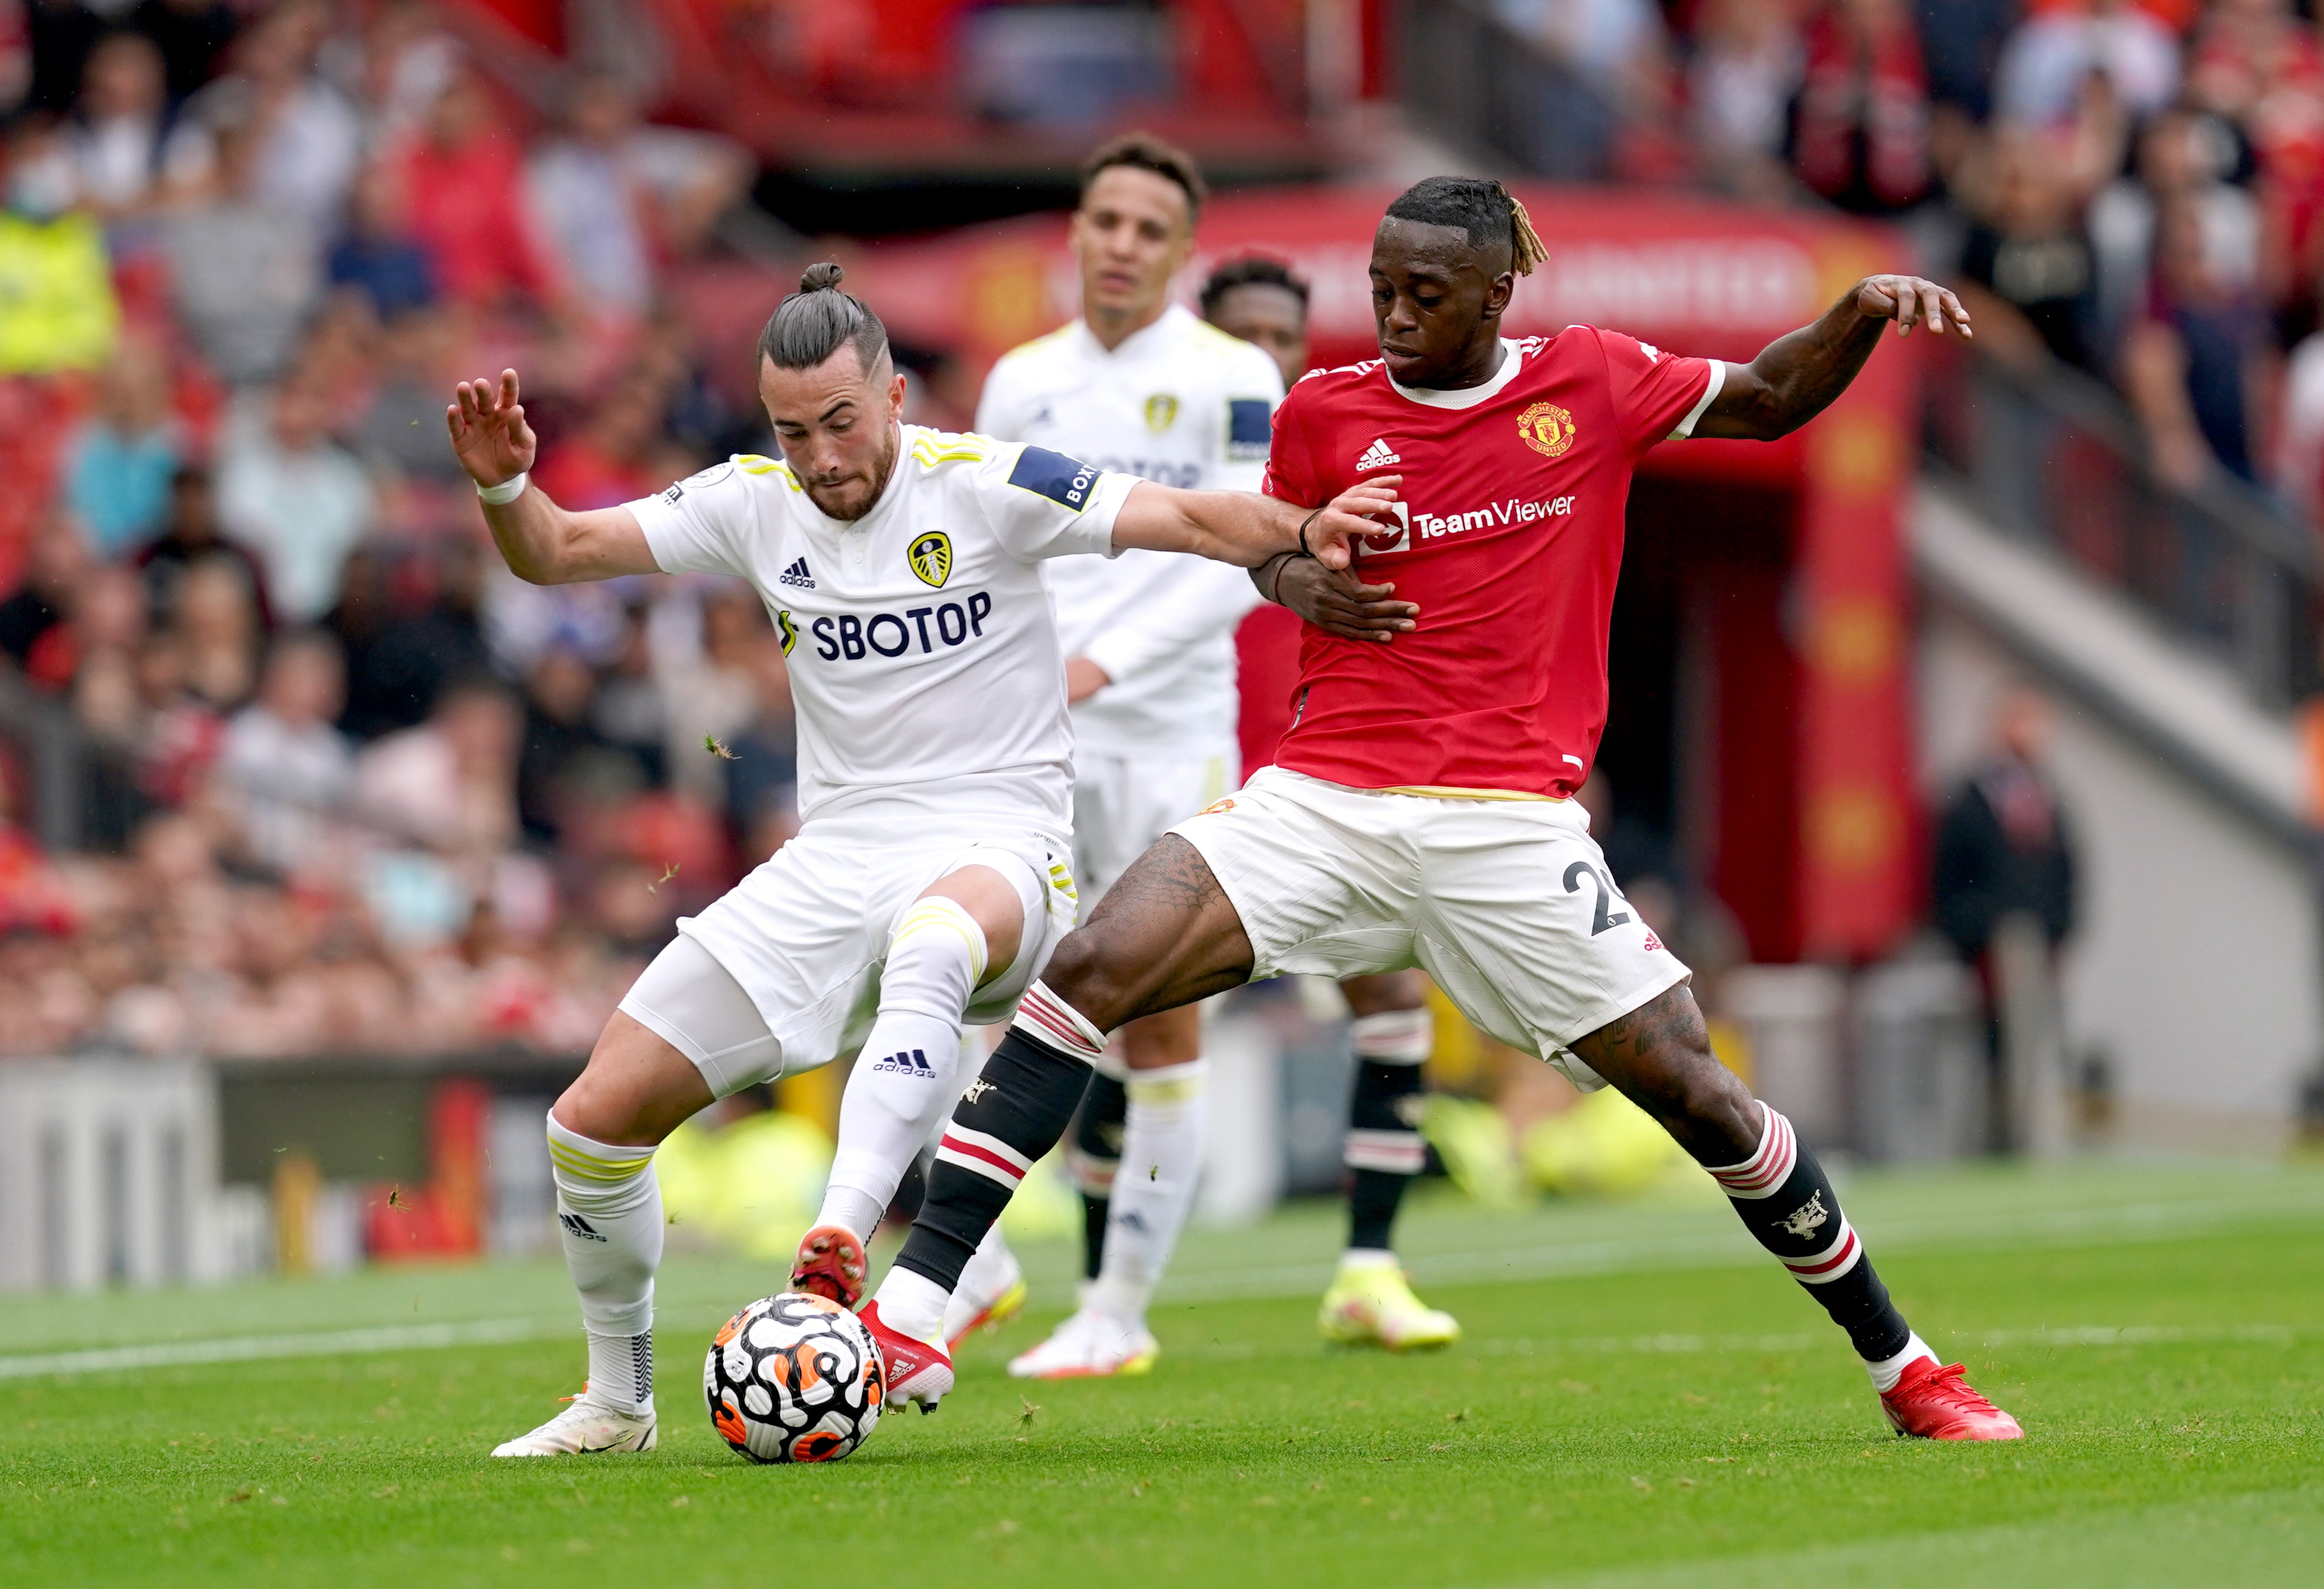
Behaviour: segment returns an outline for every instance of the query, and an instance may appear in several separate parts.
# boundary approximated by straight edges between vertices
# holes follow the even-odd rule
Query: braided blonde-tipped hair
[[[1513,234],[1513,269],[1518,276],[1529,275],[1536,267],[1547,260],[1546,251],[1533,225],[1525,206],[1504,187],[1502,190],[1508,200]]]

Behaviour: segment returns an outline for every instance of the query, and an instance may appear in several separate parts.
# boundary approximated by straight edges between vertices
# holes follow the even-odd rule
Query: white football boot
[[[492,1452],[494,1457],[547,1456],[620,1452],[651,1453],[657,1447],[657,1424],[654,1413],[632,1414],[597,1404],[588,1400],[586,1390],[555,1417],[528,1434],[501,1444]]]
[[[1086,1307],[1065,1320],[1046,1341],[1014,1358],[1008,1366],[1010,1376],[1024,1379],[1057,1379],[1142,1374],[1149,1371],[1158,1355],[1158,1342],[1146,1327]]]
[[[1020,1263],[1005,1244],[993,1240],[973,1254],[947,1303],[941,1330],[947,1346],[954,1346],[977,1330],[1003,1324],[1023,1308],[1028,1290]]]

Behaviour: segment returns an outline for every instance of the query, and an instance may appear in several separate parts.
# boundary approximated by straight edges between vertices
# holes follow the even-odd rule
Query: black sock
[[[1101,1271],[1106,1226],[1110,1217],[1110,1189],[1117,1169],[1126,1127],[1127,1091],[1121,1079],[1093,1070],[1073,1127],[1067,1156],[1069,1165],[1083,1199],[1084,1279],[1094,1280]]]
[[[1012,1028],[987,1061],[978,1083],[972,1084],[947,1124],[928,1176],[926,1198],[895,1264],[934,1281],[948,1292],[956,1287],[960,1274],[1028,1171],[1060,1140],[1088,1084],[1089,1064]]]
[[[1392,1246],[1392,1226],[1406,1189],[1425,1166],[1426,1148],[1416,1126],[1425,1086],[1418,1064],[1389,1063],[1359,1058],[1351,1097],[1342,1161],[1354,1171],[1350,1196],[1350,1248],[1387,1250]]]
[[[1869,1362],[1894,1357],[1909,1345],[1912,1332],[1893,1303],[1843,1213],[1831,1183],[1811,1152],[1797,1144],[1788,1120],[1764,1104],[1765,1122],[1760,1147],[1742,1164],[1711,1169],[1748,1230],[1786,1266],[1849,1336],[1859,1356]]]

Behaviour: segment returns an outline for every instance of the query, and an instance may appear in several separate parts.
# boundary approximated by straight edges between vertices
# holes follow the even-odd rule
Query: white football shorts
[[[1339,978],[1420,966],[1459,1009],[1483,1031],[1555,1065],[1585,1091],[1606,1085],[1567,1045],[1648,1002],[1691,973],[1646,925],[1615,886],[1581,807],[1572,802],[1423,796],[1351,788],[1268,767],[1237,794],[1170,830],[1196,846],[1236,910],[1254,951],[1253,980],[1295,972]]]
[[[619,1006],[692,1060],[716,1097],[827,1064],[862,1033],[876,1006],[878,971],[900,916],[931,884],[967,865],[989,867],[1016,884],[1027,914],[1018,953],[1008,969],[979,987],[965,1015],[972,1025],[1005,1022],[1074,920],[1075,889],[1062,836],[1030,829],[932,829],[926,836],[899,836],[895,819],[817,818],[699,915],[678,921],[679,936],[641,974]],[[734,995],[738,988],[757,1017],[755,1026]]]
[[[1082,887],[1085,914],[1140,855],[1171,828],[1232,791],[1240,780],[1240,755],[1128,757],[1085,749],[1076,752],[1074,815],[1075,873]]]

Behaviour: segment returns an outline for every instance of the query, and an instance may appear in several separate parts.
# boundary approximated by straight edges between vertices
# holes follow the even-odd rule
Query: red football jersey
[[[1626,501],[1636,462],[1658,441],[1688,435],[1723,383],[1723,364],[1668,354],[1625,335],[1576,325],[1553,337],[1505,342],[1502,367],[1482,386],[1446,392],[1400,387],[1377,361],[1311,374],[1296,383],[1276,414],[1266,492],[1303,506],[1319,505],[1364,477],[1400,474],[1397,526],[1360,551],[1356,572],[1420,605],[1417,629],[1386,644],[1344,640],[1304,625],[1293,726],[1276,752],[1278,766],[1348,786],[1565,797],[1584,781],[1607,717],[1609,627],[1624,538]]]

